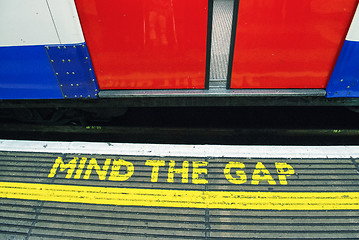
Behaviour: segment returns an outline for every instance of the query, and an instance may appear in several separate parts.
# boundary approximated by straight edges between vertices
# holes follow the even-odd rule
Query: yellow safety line
[[[107,187],[98,187],[63,185],[23,183],[5,182],[0,182],[0,198],[5,198],[30,200],[99,204],[131,206],[175,207],[188,208],[206,208],[229,209],[283,210],[359,210],[359,192],[271,192],[245,192],[223,191],[200,191],[178,190],[142,189],[121,188]]]

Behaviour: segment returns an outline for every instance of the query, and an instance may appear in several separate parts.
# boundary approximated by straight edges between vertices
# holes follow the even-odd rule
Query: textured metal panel
[[[85,36],[96,72],[100,88],[105,89],[180,89],[205,88],[207,26],[208,16],[208,0],[175,0],[171,1],[161,0],[109,0],[105,1],[99,0],[75,0]]]
[[[327,84],[334,65],[345,37],[347,33],[358,2],[357,0],[305,0],[297,1],[275,0],[240,0],[234,55],[232,81],[231,88],[325,88]]]
[[[210,80],[226,79],[227,75],[229,55],[231,32],[232,21],[233,13],[233,8],[234,0],[214,0],[213,19],[212,45],[211,52],[211,61],[210,76]],[[216,81],[210,81],[210,85]],[[224,82],[223,86],[226,86],[226,83]]]
[[[138,97],[159,97],[164,98],[179,97],[183,97],[187,98],[192,97],[254,97],[258,96],[263,97],[290,96],[288,97],[309,96],[325,96],[326,92],[322,89],[280,89],[252,89],[230,90],[224,88],[222,84],[224,82],[220,82],[218,87],[213,86],[208,90],[112,90],[100,91],[100,98],[115,98]]]
[[[238,192],[253,192],[253,198],[261,193],[276,193],[292,192],[293,195],[323,193],[329,196],[339,192],[343,195],[348,195],[358,191],[359,178],[357,160],[348,158],[343,159],[323,158],[312,159],[308,158],[283,159],[247,158],[214,158],[198,157],[194,158],[170,157],[155,157],[155,160],[164,161],[166,165],[159,168],[157,181],[152,181],[153,168],[144,163],[150,159],[154,161],[153,157],[138,156],[61,154],[14,152],[0,152],[0,183],[26,183],[45,184],[51,186],[61,185],[65,188],[74,186],[93,187],[145,189],[152,190],[196,191],[218,193],[233,191]],[[0,238],[9,239],[163,239],[282,239],[358,239],[359,210],[339,210],[331,211],[305,210],[289,211],[247,209],[243,210],[227,209],[149,207],[39,201],[20,200],[0,197],[0,202]],[[78,165],[72,176],[67,178],[67,171],[58,171],[53,178],[48,177],[55,160],[60,155],[66,163],[77,157],[95,158],[101,167],[107,159],[116,159],[120,158],[133,163],[135,167],[134,175],[127,181],[108,181],[109,172],[104,180],[100,180],[97,169],[93,169],[87,180],[84,176],[88,166],[84,164],[83,173],[76,178],[77,172],[82,168]],[[248,181],[242,184],[233,184],[226,179],[223,170],[229,162],[243,162],[245,169],[234,169],[230,172],[235,177],[238,170],[247,175]],[[169,161],[175,161],[180,170],[184,161],[190,161],[189,182],[184,184],[181,180],[181,174],[175,174],[173,183],[168,182]],[[277,184],[271,185],[266,181],[261,181],[258,185],[251,183],[251,177],[258,161],[264,165]],[[207,184],[192,184],[192,165],[193,161],[208,161],[207,172],[200,177],[209,181]],[[286,162],[292,166],[296,173],[286,176],[287,184],[280,184],[280,178],[274,162]],[[18,197],[20,198],[31,195],[31,191]],[[323,204],[331,205],[331,203],[323,199]],[[158,203],[168,201],[163,198]],[[304,204],[312,199],[306,198]],[[70,195],[82,194],[81,191]],[[298,199],[293,198],[294,205]]]
[[[0,47],[0,99],[52,99],[63,98],[62,94],[44,46],[22,46],[20,47]]]
[[[86,44],[82,43],[83,44],[67,45],[56,45],[46,46],[47,52],[64,96],[66,98],[96,98],[98,95],[98,88],[94,72],[91,61]]]
[[[349,41],[345,41],[342,51],[338,60],[335,68],[327,87],[327,97],[359,97],[359,42]]]

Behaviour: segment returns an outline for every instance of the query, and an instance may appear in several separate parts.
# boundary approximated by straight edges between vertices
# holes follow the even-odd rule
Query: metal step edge
[[[213,88],[215,89],[201,90],[195,90],[191,89],[187,90],[102,90],[98,93],[100,98],[122,98],[136,97],[140,98],[149,97],[273,97],[283,96],[290,97],[306,97],[304,96],[311,97],[326,96],[326,91],[323,89],[229,89]]]

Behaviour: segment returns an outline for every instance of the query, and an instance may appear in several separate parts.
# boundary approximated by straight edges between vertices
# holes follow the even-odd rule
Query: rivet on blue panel
[[[98,87],[94,71],[88,70],[93,68],[90,58],[88,50],[86,44],[82,44],[68,45],[51,45],[45,47],[49,56],[51,64],[54,70],[63,94],[65,98],[77,98],[83,96],[87,98],[97,98],[98,95],[97,92]]]

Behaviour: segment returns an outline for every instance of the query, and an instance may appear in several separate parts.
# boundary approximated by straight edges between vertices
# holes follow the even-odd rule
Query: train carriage
[[[46,108],[65,107],[95,109],[99,110],[104,107],[159,106],[221,106],[266,105],[315,106],[322,105],[359,106],[359,16],[357,0],[200,0],[193,1],[183,0],[35,0],[0,0],[0,108]]]

